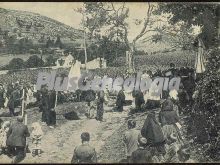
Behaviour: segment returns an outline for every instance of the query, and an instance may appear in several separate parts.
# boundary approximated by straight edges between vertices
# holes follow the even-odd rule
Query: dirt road
[[[105,145],[110,137],[116,132],[117,132],[124,123],[128,114],[128,110],[121,113],[117,112],[108,112],[104,113],[104,121],[102,122],[97,121],[94,119],[88,119],[85,117],[81,116],[81,120],[69,120],[61,121],[63,120],[58,121],[58,125],[52,129],[44,125],[43,126],[44,135],[42,139],[42,149],[45,153],[42,153],[41,157],[32,157],[31,153],[27,153],[25,160],[22,161],[22,163],[70,163],[73,153],[75,147],[81,144],[80,136],[82,132],[86,131],[90,132],[91,140],[90,144],[96,148],[98,155],[99,162],[103,162],[102,153],[102,149]],[[39,121],[40,117],[40,113],[36,110],[32,112],[32,117],[31,122],[29,119],[28,126],[34,121]],[[29,138],[28,141],[29,147],[31,150],[32,146]],[[6,163],[10,160],[6,161]],[[112,162],[111,160],[108,161]]]

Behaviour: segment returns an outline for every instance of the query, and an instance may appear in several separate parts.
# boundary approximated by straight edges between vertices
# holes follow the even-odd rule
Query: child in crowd
[[[91,101],[89,107],[88,118],[91,119],[95,118],[96,114],[96,102],[95,101]]]
[[[33,128],[31,136],[32,138],[32,143],[34,146],[32,151],[32,155],[34,156],[38,155],[40,157],[42,152],[41,145],[41,141],[43,134],[42,128],[41,127],[39,123],[38,122],[32,123],[32,130]]]
[[[6,152],[7,144],[6,146],[7,135],[10,125],[10,121],[6,121],[1,125],[0,134],[0,154],[1,154]]]

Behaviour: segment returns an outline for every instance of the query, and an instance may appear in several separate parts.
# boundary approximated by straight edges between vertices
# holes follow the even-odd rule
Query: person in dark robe
[[[141,90],[135,90],[133,94],[133,96],[135,99],[135,110],[136,112],[140,112],[144,109],[142,109],[142,104],[143,106],[145,102],[144,98],[143,93]]]
[[[0,84],[0,108],[4,108],[5,99],[4,98],[5,91],[2,84]]]
[[[39,111],[42,111],[42,116],[41,121],[43,122],[47,122],[47,117],[49,113],[48,110],[49,112],[49,101],[48,90],[46,85],[42,86],[42,87],[40,91],[40,104],[39,106],[41,110]]]
[[[165,140],[162,129],[160,125],[156,119],[155,112],[153,111],[149,111],[148,114],[143,126],[141,130],[141,135],[147,139],[149,144],[150,145],[156,149],[158,153],[162,156],[165,155],[166,151],[165,150]]]
[[[49,122],[48,126],[52,127],[51,128],[55,126],[56,124],[56,113],[55,109],[51,109],[50,112],[49,120],[48,124]]]
[[[97,113],[96,120],[101,121],[103,121],[104,105],[104,100],[105,102],[104,97],[104,91],[102,90],[98,92],[97,108]]]
[[[90,106],[90,102],[95,100],[96,96],[96,92],[95,94],[94,90],[90,90],[92,89],[88,90],[87,89],[85,97],[85,101],[88,102],[89,107]]]
[[[125,95],[123,89],[121,89],[118,94],[117,97],[116,102],[117,110],[118,112],[122,112],[123,111],[123,107],[125,103]]]
[[[47,119],[46,121],[48,122],[46,122],[48,126],[50,126],[52,129],[56,124],[56,114],[55,110],[56,98],[56,92],[55,90],[51,90],[50,92],[49,90],[48,97],[49,97],[48,100],[49,101],[48,104],[48,110]]]
[[[172,100],[169,96],[162,104],[161,111],[159,113],[159,122],[161,123],[162,129],[164,133],[165,136],[170,136],[168,135],[172,132],[174,132],[178,135],[178,139],[180,143],[183,143],[183,140],[179,129],[176,124],[180,122],[179,118],[176,111],[174,111],[174,105]]]

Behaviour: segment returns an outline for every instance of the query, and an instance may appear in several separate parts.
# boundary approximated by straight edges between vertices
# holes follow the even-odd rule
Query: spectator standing
[[[123,107],[125,103],[125,95],[123,89],[121,89],[118,94],[117,97],[116,101],[116,105],[117,111],[122,112],[123,111]]]
[[[104,92],[102,89],[98,94],[97,109],[97,113],[96,120],[100,121],[104,121],[103,120],[104,106],[105,105],[103,105],[105,100],[104,99]]]

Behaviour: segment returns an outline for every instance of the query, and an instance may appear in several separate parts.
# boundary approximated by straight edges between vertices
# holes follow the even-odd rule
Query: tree
[[[49,55],[46,59],[45,67],[46,66],[54,66],[57,59],[55,58],[53,57],[55,56]]]
[[[5,36],[5,40],[4,38],[5,42],[5,44],[9,51],[9,52],[13,53],[13,51],[15,48],[15,44],[16,40],[17,40],[15,35],[11,35],[13,36]]]
[[[61,50],[63,47],[63,45],[61,41],[60,36],[57,36],[57,38],[55,42],[55,47],[59,47]]]
[[[19,58],[13,58],[9,63],[7,66],[7,69],[21,69],[25,68],[25,63],[23,59]]]
[[[173,25],[181,21],[185,22],[188,28],[189,28],[193,25],[197,25],[202,27],[202,32],[199,37],[202,39],[206,47],[208,48],[217,46],[219,40],[219,36],[218,31],[220,18],[219,20],[219,13],[220,9],[218,3],[160,3],[158,8],[156,12],[157,14],[166,13],[170,13],[172,14],[170,19],[169,22]]]
[[[151,17],[152,17],[152,13],[155,7],[152,3],[146,3],[147,7],[148,6],[144,20],[136,20],[137,24],[138,25],[142,25],[143,26],[141,30],[131,42],[129,42],[128,37],[129,33],[128,28],[128,24],[126,21],[129,16],[128,14],[130,9],[126,7],[126,3],[124,2],[120,5],[117,7],[116,3],[110,2],[112,3],[96,2],[86,2],[84,3],[85,7],[85,11],[82,8],[77,11],[85,15],[86,19],[87,20],[82,23],[88,28],[90,37],[94,37],[98,34],[102,34],[102,33],[105,28],[106,36],[111,40],[119,40],[124,43],[125,43],[126,47],[127,50],[131,52],[131,56],[133,60],[133,56],[134,52],[136,49],[136,45],[137,41],[147,33],[155,30],[150,26],[153,24]],[[132,66],[134,70],[134,66],[132,62]]]
[[[220,113],[219,109],[220,105],[220,90],[219,86],[220,76],[220,67],[219,44],[219,10],[220,12],[219,4],[211,3],[175,3],[160,3],[159,7],[157,12],[162,13],[162,12],[171,13],[170,23],[174,25],[182,21],[186,24],[186,28],[190,28],[194,25],[199,25],[201,28],[201,32],[198,37],[203,40],[204,44],[206,48],[206,56],[207,60],[206,67],[206,71],[202,75],[201,79],[197,83],[196,89],[198,93],[195,100],[193,108],[195,112],[194,116],[200,116],[200,113],[204,115],[208,124],[205,126],[209,134],[210,138],[210,143],[212,144],[211,140],[215,139],[215,137],[218,131],[219,125]],[[211,158],[215,158],[218,156],[217,152],[209,152]],[[220,147],[218,145],[210,145],[212,149],[217,151]],[[196,42],[195,42],[194,46],[198,46]],[[219,141],[215,142],[215,144],[219,144]],[[197,128],[195,129],[199,130],[202,128]]]
[[[19,40],[18,44],[20,52],[21,53],[25,53],[31,49],[32,47],[33,49],[33,41],[31,39],[25,38],[23,38]]]
[[[54,44],[52,40],[51,40],[49,36],[48,39],[46,43],[46,48],[49,48],[54,46]]]
[[[42,67],[44,65],[44,61],[36,55],[32,55],[34,56],[30,56],[28,60],[26,61],[26,65],[28,68],[35,67]]]

